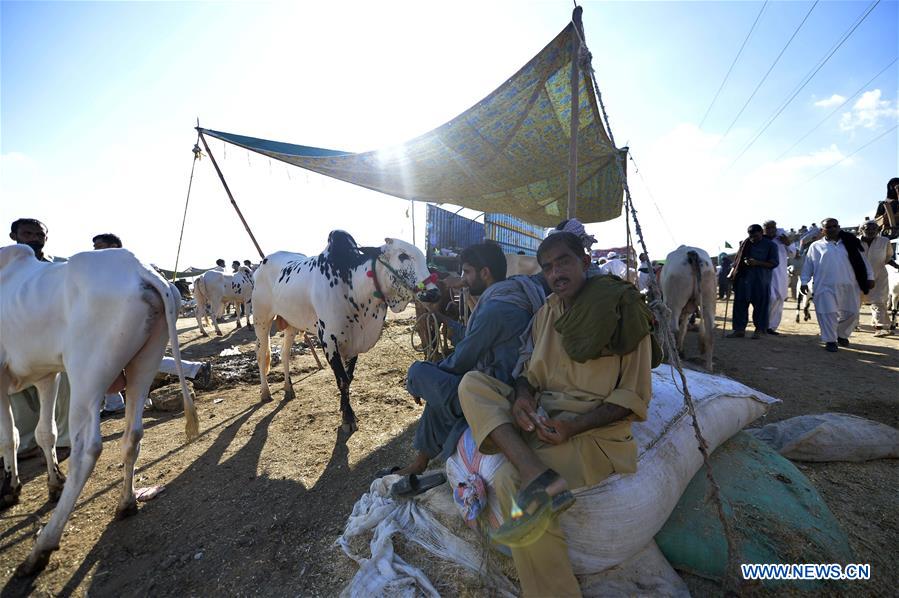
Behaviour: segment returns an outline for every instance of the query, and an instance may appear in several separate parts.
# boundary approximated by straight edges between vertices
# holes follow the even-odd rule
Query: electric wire
[[[812,12],[818,4],[820,0],[816,0],[810,8],[789,39],[750,95],[737,114],[728,126],[722,138],[726,137],[745,110],[760,88],[764,83],[785,52],[791,44],[808,19]]]
[[[828,120],[837,112],[856,97],[870,84],[897,62],[897,58],[894,58],[890,63],[865,83],[853,94],[844,101],[801,137],[777,157],[775,161],[779,161],[801,142]]]
[[[716,102],[732,71],[757,25],[769,1],[766,0],[757,15],[738,52],[730,66],[723,80],[701,120],[699,127],[702,128],[702,127],[712,108]]]
[[[850,28],[832,48],[829,52],[804,78],[804,79],[785,101],[767,121],[767,122],[752,138],[744,147],[737,156],[731,163],[728,168],[731,168],[746,153],[796,97],[799,93],[814,77],[866,19],[868,16],[882,0],[875,0],[855,22]]]
[[[805,184],[827,172],[846,160],[858,153],[891,132],[899,128],[899,124],[897,124],[882,133],[843,158],[837,162],[829,166],[801,183],[800,186]]]

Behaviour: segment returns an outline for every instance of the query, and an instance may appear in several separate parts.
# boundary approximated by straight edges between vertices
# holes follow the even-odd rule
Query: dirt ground
[[[297,400],[282,402],[280,366],[272,369],[274,402],[260,404],[252,330],[224,323],[225,337],[202,339],[192,318],[178,321],[185,358],[213,361],[214,388],[196,393],[202,436],[186,445],[182,415],[148,411],[136,486],[166,484],[167,492],[141,506],[138,516],[115,522],[114,513],[122,482],[118,441],[124,427],[121,416],[102,421],[104,450],[46,570],[28,583],[11,577],[30,549],[36,533],[49,518],[53,506],[47,503],[46,472],[40,457],[21,462],[24,486],[20,504],[0,514],[0,579],[5,595],[148,596],[241,595],[337,595],[355,571],[355,564],[333,545],[358,497],[367,490],[373,473],[381,467],[402,463],[411,457],[411,439],[420,409],[404,390],[405,371],[416,356],[410,345],[411,310],[390,319],[381,340],[372,351],[360,357],[351,398],[359,420],[359,431],[348,438],[339,431],[338,393],[330,370],[318,370],[309,352],[297,346],[291,362]],[[868,330],[853,335],[853,346],[834,355],[821,350],[814,321],[794,324],[795,303],[788,303],[781,336],[755,340],[716,337],[715,370],[784,400],[758,425],[806,413],[840,411],[899,427],[899,335],[878,340]],[[899,546],[898,502],[899,460],[860,463],[797,464],[816,486],[849,537],[859,563],[872,563],[873,580],[852,586],[852,594],[892,595],[899,583],[895,546]],[[686,577],[695,596],[721,592],[713,583]],[[698,364],[695,333],[688,336],[687,355]],[[228,348],[238,348],[239,355],[220,356]],[[443,589],[447,580],[434,580]]]

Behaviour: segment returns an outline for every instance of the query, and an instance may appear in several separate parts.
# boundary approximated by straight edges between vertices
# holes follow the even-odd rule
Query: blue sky
[[[33,215],[50,226],[49,252],[65,256],[89,248],[94,233],[115,231],[140,258],[169,267],[174,263],[191,162],[195,118],[209,128],[310,145],[362,152],[400,142],[437,127],[489,93],[541,49],[570,19],[571,1],[549,2],[266,2],[201,3],[157,2],[3,2],[0,71],[0,221]],[[629,145],[643,174],[629,178],[652,256],[659,258],[683,242],[716,253],[725,239],[735,244],[748,224],[772,218],[788,228],[833,215],[850,224],[873,212],[888,179],[898,174],[896,129],[853,156],[846,157],[897,124],[897,67],[895,63],[789,153],[782,153],[898,55],[897,1],[883,0],[750,149],[734,163],[743,147],[802,79],[872,2],[820,2],[730,132],[726,129],[813,3],[770,1],[703,126],[698,126],[763,3],[759,2],[584,2],[584,28],[618,145]],[[212,146],[238,201],[264,250],[321,251],[329,230],[343,227],[364,243],[379,244],[386,235],[412,240],[409,203],[312,174],[212,141]],[[197,165],[180,264],[208,266],[216,259],[257,258],[210,165],[207,159]],[[624,244],[622,219],[590,227],[604,247]],[[419,244],[425,209],[416,209]]]

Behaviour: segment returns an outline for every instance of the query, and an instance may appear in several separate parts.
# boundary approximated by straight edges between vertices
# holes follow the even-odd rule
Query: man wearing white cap
[[[603,267],[604,272],[608,274],[614,275],[624,280],[627,280],[627,266],[624,262],[620,260],[618,254],[612,251],[607,254],[607,261]]]

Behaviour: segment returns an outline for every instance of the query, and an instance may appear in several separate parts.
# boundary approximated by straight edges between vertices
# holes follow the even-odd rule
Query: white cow
[[[183,393],[188,439],[197,436],[199,422],[182,373],[176,327],[177,309],[180,299],[177,289],[123,248],[75,254],[67,263],[46,263],[36,260],[33,250],[24,244],[0,248],[0,443],[4,464],[3,497],[7,505],[16,503],[21,486],[17,468],[18,433],[13,422],[9,394],[34,384],[40,397],[40,419],[34,434],[46,457],[51,501],[58,497],[59,502],[18,574],[31,575],[45,568],[52,551],[58,549],[63,528],[102,449],[99,415],[106,390],[124,375],[127,380],[126,428],[122,438],[124,485],[116,513],[122,518],[137,511],[133,488],[134,465],[140,449],[143,404],[170,337]],[[69,426],[72,442],[67,481],[59,470],[55,447],[56,435],[54,412],[60,372],[66,371],[71,385]]]
[[[229,274],[216,270],[208,271],[194,281],[194,293],[197,303],[196,316],[199,328],[203,336],[209,336],[203,327],[202,318],[207,315],[211,318],[217,335],[223,336],[218,324],[218,319],[222,314],[225,304],[230,302],[234,303],[237,317],[237,327],[241,328],[240,304],[245,305],[247,326],[249,323],[249,317],[252,312],[253,273],[247,266],[241,266],[236,273]]]
[[[705,357],[706,369],[712,371],[717,284],[715,268],[706,252],[701,249],[682,245],[674,251],[668,254],[661,276],[661,288],[664,300],[672,313],[672,327],[678,334],[678,350],[682,352],[687,327],[685,322],[698,307],[701,315],[700,340],[700,348]]]
[[[381,248],[359,248],[348,232],[331,231],[325,252],[311,258],[298,253],[278,252],[266,257],[256,273],[253,300],[255,308],[254,325],[258,341],[257,356],[261,380],[261,400],[270,401],[271,395],[266,376],[270,367],[269,333],[272,321],[279,315],[287,324],[281,354],[284,367],[285,400],[294,398],[289,365],[290,348],[298,331],[316,331],[327,359],[334,373],[340,393],[340,406],[344,431],[351,432],[356,429],[356,419],[349,401],[349,389],[358,355],[371,349],[380,337],[388,307],[396,313],[401,312],[416,295],[424,302],[435,302],[440,295],[433,276],[427,271],[425,256],[414,245],[389,238]]]
[[[536,257],[516,254],[505,254],[507,265],[506,277],[510,277],[514,275],[532,275],[540,273],[541,269]]]

